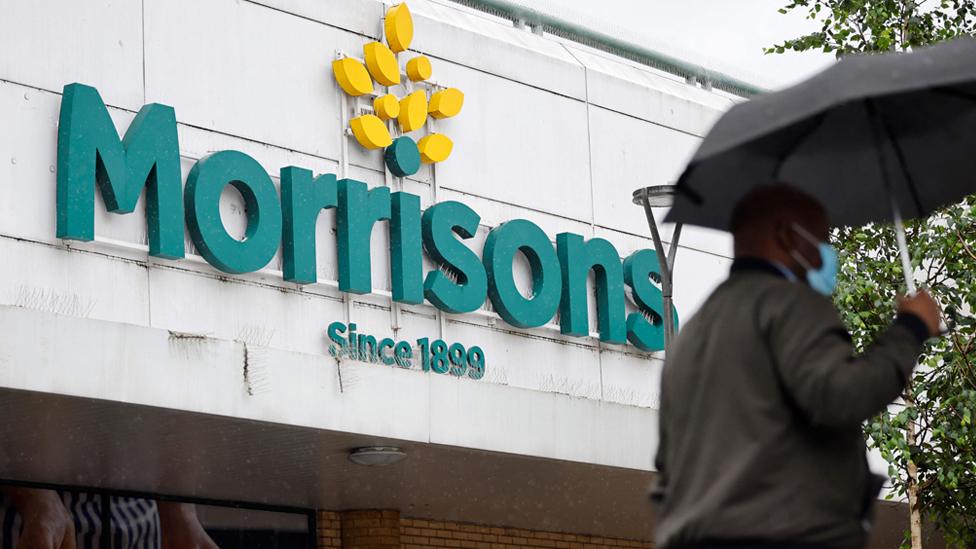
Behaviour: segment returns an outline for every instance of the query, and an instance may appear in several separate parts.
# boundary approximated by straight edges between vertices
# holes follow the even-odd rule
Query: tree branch
[[[962,245],[966,253],[974,260],[976,260],[976,255],[966,242],[961,232],[957,228],[956,232],[957,238]]]

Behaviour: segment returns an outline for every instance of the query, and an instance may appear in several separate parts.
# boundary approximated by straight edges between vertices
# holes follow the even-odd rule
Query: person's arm
[[[0,488],[20,515],[22,522],[22,529],[17,548],[24,547],[34,549],[75,549],[76,543],[73,519],[56,492],[44,489],[20,487],[5,487]]]
[[[765,334],[783,386],[793,404],[812,425],[831,427],[855,427],[876,414],[899,396],[909,380],[922,345],[927,338],[938,333],[938,309],[931,297],[924,291],[911,298],[900,299],[898,316],[891,326],[881,334],[865,353],[855,356],[850,336],[829,301],[804,293],[795,293],[790,302],[772,306],[776,313],[765,317]]]
[[[198,519],[195,504],[166,501],[157,501],[160,523],[162,549],[218,549],[218,547],[206,532]]]

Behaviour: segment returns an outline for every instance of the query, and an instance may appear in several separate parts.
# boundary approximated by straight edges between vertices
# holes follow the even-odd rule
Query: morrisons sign
[[[513,219],[491,229],[480,255],[463,243],[477,232],[481,216],[459,201],[443,201],[422,211],[420,196],[383,187],[369,189],[365,183],[292,166],[280,169],[280,195],[268,173],[250,155],[230,150],[215,152],[195,162],[183,186],[175,114],[172,107],[151,103],[141,109],[121,139],[96,88],[75,83],[64,87],[58,135],[57,200],[57,237],[90,242],[93,238],[96,186],[109,212],[131,214],[144,190],[150,256],[176,260],[184,257],[184,228],[203,257],[217,269],[231,274],[261,270],[282,247],[284,280],[300,284],[316,283],[316,220],[323,209],[335,209],[339,290],[355,294],[372,293],[370,242],[372,227],[381,220],[388,223],[393,301],[418,305],[426,300],[443,311],[460,315],[480,309],[487,298],[505,322],[520,329],[546,325],[558,313],[560,331],[571,336],[589,335],[587,278],[592,270],[595,278],[599,338],[606,343],[632,344],[646,352],[663,349],[662,295],[650,278],[659,276],[659,262],[653,250],[638,250],[622,261],[611,242],[568,232],[557,234],[554,243],[535,223],[522,219]],[[242,240],[226,232],[219,213],[220,194],[228,184],[238,189],[246,204],[247,230]],[[532,295],[523,295],[515,283],[512,266],[518,252],[527,257],[532,276]],[[422,258],[425,252],[439,268],[424,274]],[[636,312],[627,313],[625,286],[630,288]]]

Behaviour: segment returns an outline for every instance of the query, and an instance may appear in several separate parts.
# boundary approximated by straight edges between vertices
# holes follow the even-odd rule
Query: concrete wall
[[[609,238],[623,255],[651,245],[642,210],[630,203],[634,188],[672,182],[710,124],[732,100],[629,62],[530,33],[448,3],[410,0],[417,28],[413,49],[432,57],[435,81],[462,88],[467,98],[460,116],[436,123],[456,144],[451,159],[401,182],[384,174],[379,152],[368,153],[342,134],[342,97],[329,68],[337,49],[358,55],[364,43],[380,37],[383,4],[369,0],[141,0],[0,0],[0,219],[0,327],[21,340],[2,355],[1,386],[149,404],[394,438],[649,470],[656,441],[656,407],[661,358],[588,338],[562,337],[554,324],[533,330],[514,330],[489,310],[456,317],[427,306],[394,307],[382,293],[352,298],[336,292],[334,214],[325,212],[318,223],[319,284],[304,287],[282,282],[280,254],[261,272],[238,276],[223,275],[192,254],[180,262],[147,258],[145,214],[109,215],[98,197],[95,243],[66,242],[55,238],[56,129],[62,86],[76,81],[97,87],[122,132],[143,104],[157,101],[176,108],[184,178],[196,160],[215,150],[236,149],[255,157],[276,180],[279,167],[294,165],[417,193],[428,204],[460,199],[483,216],[475,250],[491,228],[514,217],[532,220],[553,237],[563,230]],[[480,345],[489,357],[486,378],[476,381],[330,359],[323,329],[334,320],[357,322],[361,332],[412,340],[423,336]],[[686,230],[678,256],[676,304],[686,320],[728,269],[729,240],[716,232]],[[387,225],[380,223],[373,232],[373,287],[389,290]],[[242,232],[245,222],[240,197],[228,191],[221,202],[229,230]],[[212,354],[190,357],[174,342],[190,334]]]

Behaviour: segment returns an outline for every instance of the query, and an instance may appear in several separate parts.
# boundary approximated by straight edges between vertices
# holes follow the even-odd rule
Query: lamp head
[[[632,200],[635,205],[643,205],[645,196],[651,208],[664,208],[672,206],[674,201],[675,185],[671,184],[665,185],[657,185],[645,187],[638,189],[633,192]]]
[[[387,446],[374,446],[370,447],[355,448],[348,455],[348,459],[352,462],[356,464],[368,466],[382,466],[391,465],[405,459],[406,455],[400,448]]]

